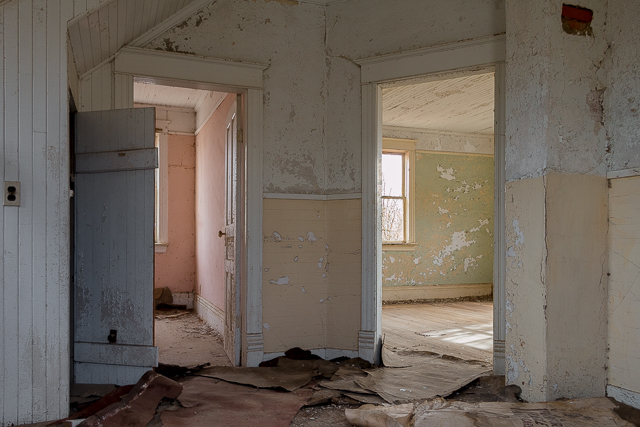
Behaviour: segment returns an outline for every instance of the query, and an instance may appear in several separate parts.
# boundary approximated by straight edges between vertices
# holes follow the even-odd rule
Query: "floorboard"
[[[467,360],[479,360],[491,363],[493,348],[493,304],[490,300],[481,302],[455,302],[412,304],[400,304],[384,305],[382,311],[382,328],[386,344],[393,348],[420,351],[428,351],[457,357]]]

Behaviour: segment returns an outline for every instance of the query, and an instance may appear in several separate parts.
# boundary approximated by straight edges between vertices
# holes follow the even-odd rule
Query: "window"
[[[154,232],[155,252],[165,253],[168,245],[168,151],[168,134],[165,132],[160,133],[158,131],[155,135],[155,145],[158,150],[158,167],[155,171],[155,227]]]
[[[414,201],[415,197],[414,186],[415,154],[415,140],[383,138],[383,143],[381,177],[381,215],[383,250],[413,250],[416,246],[414,242]]]

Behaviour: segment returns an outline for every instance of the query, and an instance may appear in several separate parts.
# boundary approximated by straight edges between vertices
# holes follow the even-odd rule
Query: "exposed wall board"
[[[167,287],[173,292],[193,292],[195,288],[196,267],[195,252],[196,229],[195,224],[195,136],[185,136],[169,135],[168,142],[168,245],[165,253],[155,253],[155,288]]]
[[[640,53],[637,48],[640,38],[640,31],[634,21],[634,17],[640,13],[640,4],[634,2],[630,3],[623,0],[608,0],[606,35],[609,46],[605,63],[606,71],[606,89],[604,93],[604,99],[605,125],[607,132],[610,155],[607,160],[609,170],[616,170],[640,167],[640,128],[637,123],[640,110],[640,77],[637,66],[640,61]]]
[[[640,277],[640,219],[638,215],[640,208],[640,177],[610,180],[609,205],[608,265],[609,279],[609,330],[608,343],[609,347],[608,362],[608,384],[640,394],[640,357],[637,350],[640,346]],[[634,402],[625,402],[639,408],[640,400]]]
[[[604,175],[606,171],[605,159],[607,142],[601,96],[605,86],[601,69],[607,48],[607,44],[604,36],[607,3],[596,0],[585,0],[579,5],[594,10],[593,37],[566,34],[562,29],[560,14],[562,3],[543,0],[523,2],[507,0],[507,40],[506,98],[507,107],[506,180],[543,175],[548,171]]]
[[[411,252],[397,251],[383,251],[383,286],[426,286],[491,283],[493,278],[493,183],[494,165],[492,156],[444,154],[429,152],[417,152],[415,178],[416,192],[415,241],[418,245]]]
[[[68,143],[66,22],[73,17],[73,3],[68,1],[16,0],[3,3],[0,9],[0,54],[4,61],[0,68],[3,79],[3,88],[0,99],[0,174],[6,181],[19,181],[21,185],[21,206],[0,208],[0,281],[3,285],[0,302],[0,425],[28,423],[65,416],[68,410],[69,370],[69,218]]]
[[[607,179],[599,176],[550,173],[546,178],[546,224],[547,266],[546,270],[547,292],[546,312],[548,348],[548,389],[547,401],[555,400],[562,397],[581,398],[603,396],[605,392],[606,361],[607,303],[606,275],[607,269],[606,237],[607,233]],[[565,375],[573,371],[574,375]]]
[[[528,401],[546,401],[547,390],[540,385],[547,384],[545,380],[547,364],[547,331],[545,319],[545,307],[547,300],[547,291],[545,287],[546,274],[545,217],[545,187],[544,178],[540,177],[507,183],[506,190],[506,225],[507,266],[506,279],[506,342],[505,355],[507,384],[515,384],[521,387]]]
[[[324,44],[325,31],[324,10],[316,5],[302,4],[295,6],[286,5],[279,2],[256,2],[235,1],[212,3],[179,26],[172,29],[144,47],[149,48],[194,53],[198,55],[248,62],[265,63],[271,65],[264,72],[264,161],[265,165],[264,180],[265,192],[322,193],[324,186],[324,159],[325,69]]]
[[[416,150],[454,152],[494,155],[494,147],[493,136],[478,134],[446,132],[441,132],[423,129],[395,127],[383,125],[383,137],[406,139],[417,139]]]
[[[196,291],[200,299],[204,299],[221,313],[224,320],[225,294],[224,269],[225,251],[225,240],[218,235],[219,231],[225,231],[225,183],[226,179],[225,164],[225,148],[226,120],[228,112],[236,98],[236,94],[229,94],[201,131],[196,137]]]
[[[282,352],[293,346],[298,346],[309,349],[334,348],[348,350],[357,350],[360,312],[359,308],[361,279],[361,227],[360,216],[361,206],[359,200],[335,200],[331,201],[264,199],[263,280],[263,329],[265,344],[265,353]]]
[[[605,284],[607,187],[605,177],[551,173],[544,177],[521,180],[507,184],[507,237],[507,333],[506,342],[507,382],[523,387],[523,397],[530,401],[547,401],[565,397],[574,398],[600,396],[604,395],[606,354],[606,288]]]

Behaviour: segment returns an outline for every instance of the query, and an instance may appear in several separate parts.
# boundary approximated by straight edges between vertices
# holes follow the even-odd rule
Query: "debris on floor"
[[[224,350],[222,336],[208,325],[192,310],[168,309],[155,310],[155,344],[159,350],[159,362],[163,365],[172,365],[191,368],[208,363],[212,366],[230,366],[231,364]]]
[[[175,399],[180,395],[183,389],[182,385],[152,371],[147,371],[129,393],[124,396],[121,401],[112,404],[90,416],[80,423],[78,427],[132,427],[145,426],[154,418],[158,405],[164,398]]]
[[[307,388],[296,390],[292,392],[285,392],[268,389],[259,389],[230,383],[206,377],[190,377],[180,380],[185,389],[178,399],[182,407],[173,411],[165,411],[160,415],[163,427],[171,427],[188,426],[192,427],[227,426],[248,426],[277,427],[288,426],[296,414],[307,401],[311,395],[311,390]]]
[[[546,403],[498,402],[469,403],[463,402],[449,402],[440,397],[417,404],[407,404],[385,407],[365,405],[357,409],[345,409],[346,418],[356,427],[485,427],[523,427],[535,425],[565,427],[630,427],[634,426],[620,417],[613,411],[618,405],[606,398],[566,400]]]
[[[167,308],[172,308],[187,309],[186,305],[173,304],[173,296],[171,290],[167,287],[162,288],[155,288],[153,293],[154,301],[154,308],[157,309],[162,307]]]

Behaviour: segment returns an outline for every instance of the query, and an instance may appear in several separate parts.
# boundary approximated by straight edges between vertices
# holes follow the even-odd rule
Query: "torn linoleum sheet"
[[[353,376],[342,377],[342,381],[352,380],[360,388],[376,394],[389,403],[396,404],[421,401],[439,396],[446,396],[457,390],[490,371],[490,367],[483,364],[469,363],[459,360],[449,360],[434,355],[409,352],[398,354],[383,345],[383,360],[385,364],[399,367],[387,367],[379,369],[365,370],[369,374],[365,377]],[[351,388],[346,391],[355,392],[362,392]],[[327,387],[326,381],[321,386]]]
[[[237,384],[250,385],[259,388],[280,388],[290,391],[294,391],[308,384],[314,376],[320,375],[318,370],[304,369],[297,369],[273,367],[258,368],[236,367],[225,367],[218,366],[203,369],[196,375],[204,377],[215,378]]]
[[[612,411],[618,406],[607,398],[581,399],[542,403],[514,403],[490,402],[482,403],[448,402],[441,398],[436,398],[417,404],[408,404],[386,407],[365,405],[357,409],[348,409],[344,412],[348,420],[356,427],[512,427],[526,427],[535,425],[561,427],[633,427],[633,425],[623,420]]]
[[[311,396],[311,390],[307,388],[289,392],[283,392],[275,390],[258,389],[202,377],[189,377],[180,381],[184,388],[183,392],[178,398],[183,407],[174,411],[167,410],[161,413],[162,427],[180,427],[184,426],[197,427],[223,426],[227,427],[240,426],[250,426],[275,427],[288,426],[295,415]]]

